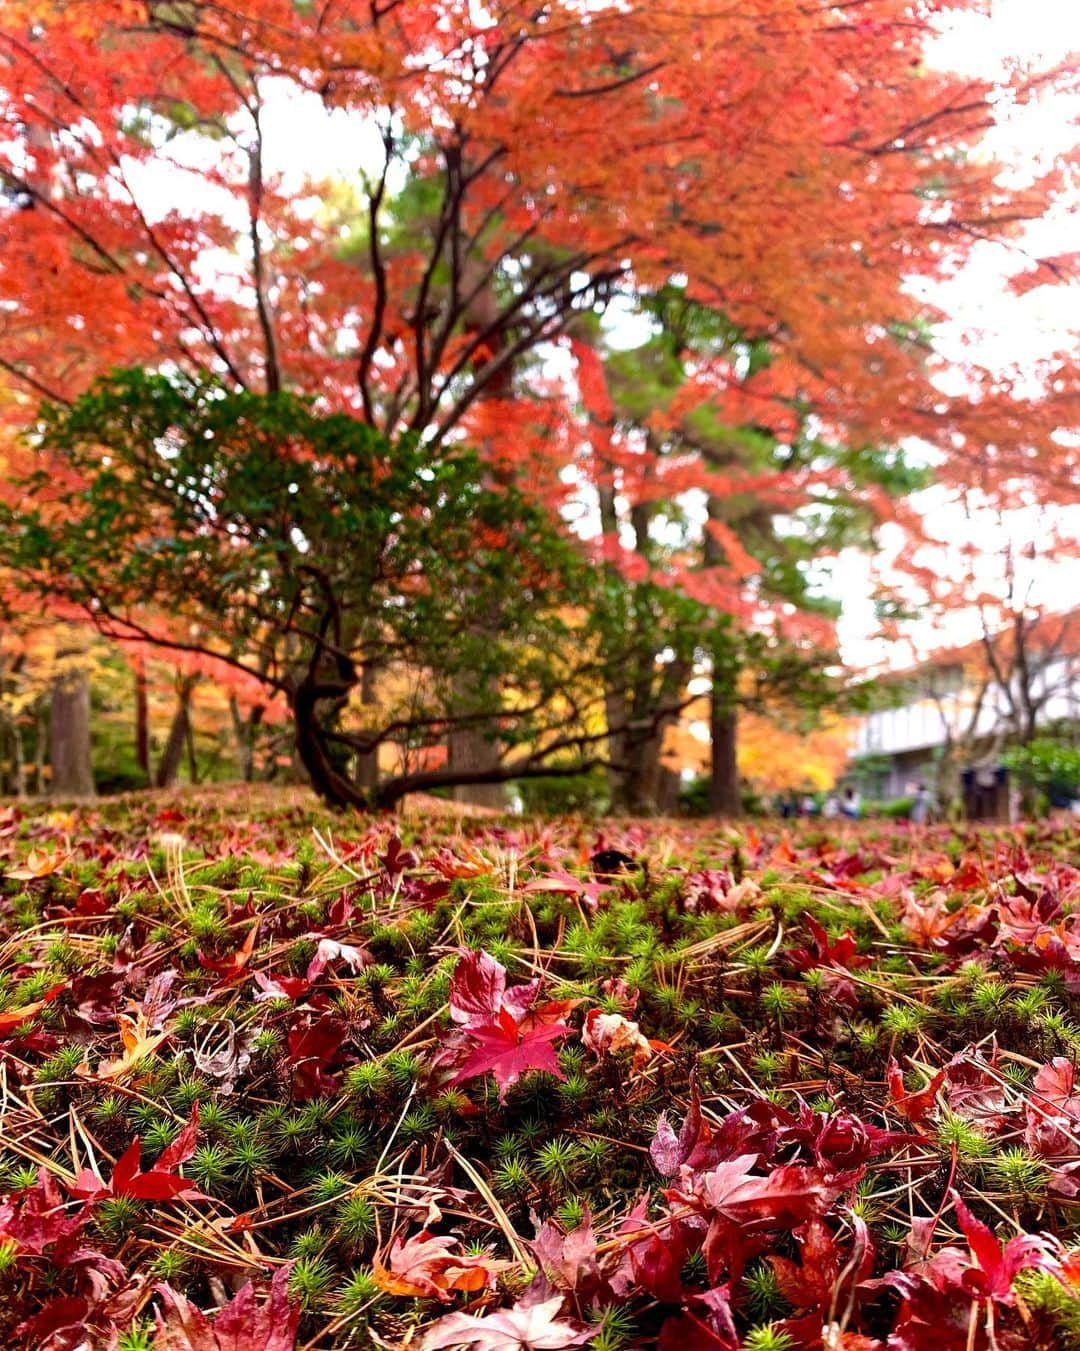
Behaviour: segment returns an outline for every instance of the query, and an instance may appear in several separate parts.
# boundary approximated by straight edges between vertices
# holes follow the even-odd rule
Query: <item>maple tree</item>
[[[831,663],[833,605],[812,587],[805,565],[856,541],[869,542],[881,508],[891,497],[919,486],[922,477],[891,450],[832,444],[796,393],[782,394],[770,377],[773,357],[766,343],[749,339],[720,315],[673,286],[646,298],[653,334],[640,346],[605,354],[578,341],[579,377],[588,426],[588,474],[598,502],[613,632],[620,642],[632,631],[636,648],[619,666],[620,683],[606,692],[610,719],[617,726],[626,707],[638,721],[689,683],[709,680],[710,806],[721,816],[739,812],[737,713],[770,690],[811,704],[824,693],[817,671]],[[615,801],[631,792],[627,806],[640,811],[657,805],[665,727],[662,720],[650,740],[631,742],[637,760],[615,781]],[[704,497],[702,506],[688,505],[688,490]]]

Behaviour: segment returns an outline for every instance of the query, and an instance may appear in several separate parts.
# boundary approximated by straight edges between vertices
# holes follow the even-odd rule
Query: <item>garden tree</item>
[[[805,790],[808,786],[819,792],[832,788],[845,771],[850,755],[850,727],[845,717],[830,710],[810,715],[801,707],[774,697],[759,699],[740,710],[737,771],[740,779],[759,795]],[[707,694],[686,708],[665,749],[680,766],[707,778],[711,768],[712,755],[707,738],[710,700]]]
[[[739,766],[741,775],[761,792],[799,791],[809,783],[816,792],[833,788],[844,773],[850,753],[850,729],[845,719],[829,712],[809,725],[799,711],[776,708],[767,715],[749,711],[740,722]]]
[[[493,387],[501,398],[518,359],[624,283],[654,285],[684,274],[693,297],[721,307],[734,324],[788,351],[836,417],[874,426],[884,417],[900,432],[955,424],[955,402],[930,393],[921,322],[929,311],[906,280],[951,275],[979,238],[1011,238],[1061,182],[1058,165],[1034,186],[1007,192],[994,164],[963,153],[1001,107],[1068,80],[1073,71],[1010,72],[1004,91],[923,64],[940,16],[977,9],[976,0],[916,7],[908,0],[867,0],[842,10],[769,0],[714,10],[551,0],[529,7],[447,0],[302,6],[293,0],[259,0],[243,8],[118,0],[10,0],[6,8],[4,182],[12,207],[5,224],[3,359],[30,387],[66,396],[108,366],[140,360],[209,368],[238,385],[319,391],[389,431],[408,427],[437,438],[463,425]],[[356,196],[367,217],[362,258],[340,253],[338,232],[318,224],[307,192],[290,190],[274,128],[291,137],[295,126],[281,110],[316,102],[334,113],[325,133],[352,143]],[[393,197],[413,186],[430,201],[419,229],[387,230]],[[55,279],[55,286],[25,287],[26,276]],[[1000,432],[1002,455],[1016,427]]]
[[[57,597],[45,597],[41,603],[28,603],[13,575],[0,562],[0,603],[2,686],[6,712],[4,734],[10,752],[13,789],[21,795],[26,789],[26,735],[33,736],[33,775],[36,791],[43,791],[43,765],[47,743],[51,791],[58,797],[88,797],[94,795],[90,725],[90,678],[94,665],[86,616]],[[9,425],[0,423],[0,479],[15,478],[33,468],[34,458]],[[0,389],[0,409],[17,419],[26,414],[26,398],[6,387]]]
[[[653,333],[636,348],[608,351],[603,362],[596,343],[577,342],[579,381],[588,424],[587,468],[599,507],[608,592],[624,600],[613,612],[618,640],[633,627],[638,633],[637,660],[618,669],[619,688],[609,691],[609,708],[632,704],[638,719],[647,714],[651,697],[668,701],[694,670],[710,673],[710,806],[720,816],[739,811],[736,715],[744,701],[742,672],[752,668],[756,698],[766,678],[804,692],[807,708],[823,693],[818,671],[831,662],[833,606],[812,589],[809,566],[849,542],[869,543],[877,520],[892,496],[909,491],[923,481],[896,451],[831,443],[799,397],[779,380],[767,345],[748,339],[723,316],[691,299],[683,287],[669,286],[646,299]],[[638,811],[656,796],[660,739],[639,747]]]
[[[135,761],[146,783],[166,788],[176,782],[186,753],[191,781],[198,781],[197,731],[194,704],[200,694],[205,723],[213,722],[218,740],[232,732],[238,776],[248,782],[254,778],[259,731],[288,717],[286,705],[255,678],[205,653],[185,650],[185,645],[198,636],[198,626],[183,625],[163,611],[154,617],[153,628],[159,638],[180,644],[175,649],[156,642],[127,638],[121,648],[133,675]],[[165,725],[165,737],[158,739],[153,732]]]
[[[13,606],[0,602],[0,619],[3,631],[0,640],[0,781],[19,797],[28,791],[32,777],[34,792],[44,792],[47,778],[50,791],[57,797],[90,797],[95,791],[91,752],[90,683],[100,655],[93,652],[87,625],[57,620],[46,612],[26,613],[25,597],[20,595]]]
[[[45,792],[48,731],[48,707],[55,676],[52,634],[48,628],[5,623],[0,641],[0,792],[22,798],[32,791],[39,793]]]
[[[77,629],[64,627],[64,642],[57,647],[50,705],[50,756],[51,770],[50,789],[53,796],[61,798],[91,798],[95,791],[90,735],[90,684],[88,672],[89,657],[85,638]]]
[[[134,653],[131,660],[135,709],[135,731],[136,763],[148,782],[151,774],[149,717],[149,699],[145,657],[140,653]]]
[[[590,703],[598,700],[605,672],[587,632],[574,618],[589,575],[577,553],[512,483],[483,486],[475,456],[445,443],[439,450],[406,436],[391,448],[377,431],[344,414],[322,414],[290,394],[257,395],[183,377],[120,372],[66,409],[46,406],[36,433],[51,468],[62,461],[65,475],[41,471],[21,485],[27,507],[3,512],[4,553],[28,585],[85,609],[106,634],[224,663],[289,702],[300,755],[315,788],[331,803],[392,806],[408,791],[463,782],[496,782],[562,773],[570,751],[577,769],[595,763],[588,750],[605,735],[588,731]],[[441,744],[462,723],[493,729],[503,754],[495,767],[404,770],[364,790],[348,772],[348,759],[394,742],[405,753]],[[348,730],[340,718],[366,664],[416,672],[404,698],[365,731]],[[479,672],[471,704],[461,703],[462,676]]]

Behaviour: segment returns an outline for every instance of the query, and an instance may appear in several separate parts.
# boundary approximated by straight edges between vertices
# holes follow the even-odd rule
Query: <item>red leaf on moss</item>
[[[951,1195],[958,1222],[970,1249],[973,1265],[965,1275],[964,1286],[990,1299],[1004,1303],[1012,1303],[1012,1284],[1020,1271],[1036,1268],[1055,1272],[1060,1265],[1056,1243],[1041,1235],[1019,1233],[1003,1244],[985,1224],[972,1215],[955,1190]]]
[[[184,1296],[165,1284],[156,1287],[163,1308],[156,1312],[157,1328],[153,1351],[293,1351],[299,1317],[299,1306],[288,1299],[289,1267],[281,1267],[274,1275],[266,1301],[258,1303],[252,1283],[246,1284],[230,1302],[219,1310],[213,1322]]]
[[[68,1243],[82,1228],[87,1218],[87,1207],[73,1214],[67,1212],[65,1201],[55,1178],[43,1167],[39,1169],[37,1184],[23,1192],[0,1199],[0,1239],[13,1240],[23,1251],[40,1257],[49,1246]]]
[[[559,1351],[563,1348],[582,1345],[597,1335],[599,1328],[582,1328],[561,1318],[562,1296],[541,1300],[526,1295],[513,1306],[484,1316],[475,1316],[459,1312],[450,1313],[430,1326],[420,1342],[421,1351],[438,1351],[442,1348],[471,1347],[484,1351]]]
[[[303,1021],[296,1024],[288,1033],[288,1050],[293,1073],[293,1095],[298,1102],[328,1094],[336,1088],[337,1080],[330,1071],[337,1059],[341,1046],[347,1036],[347,1028],[343,1022],[331,1015],[324,1015],[313,1023]]]
[[[547,1071],[562,1081],[565,1077],[559,1066],[552,1042],[568,1035],[571,1030],[562,1022],[537,1026],[523,1031],[507,1011],[503,1009],[497,1021],[470,1029],[469,1035],[472,1045],[468,1055],[450,1084],[457,1084],[489,1072],[493,1074],[499,1089],[499,1100],[503,1101],[509,1087],[529,1070]]]
[[[29,1020],[54,999],[66,988],[68,982],[61,982],[50,989],[40,999],[15,1009],[0,1013],[0,1036],[13,1030]]]
[[[745,1229],[794,1228],[824,1213],[859,1174],[827,1176],[818,1168],[792,1164],[782,1165],[763,1177],[752,1172],[760,1156],[752,1154],[725,1161],[712,1170],[688,1177],[684,1184],[664,1192],[668,1199],[687,1203],[703,1213],[722,1216]]]
[[[483,950],[464,952],[455,967],[450,981],[449,1006],[452,1019],[467,1029],[489,1025],[497,1020],[507,1002],[505,998],[507,992],[505,967]],[[524,1010],[535,996],[539,982],[530,982],[527,986],[517,987],[510,1002],[510,1012],[515,1015],[514,1022],[519,1021]]]
[[[385,1256],[377,1255],[373,1262],[374,1279],[379,1288],[390,1294],[413,1297],[433,1297],[444,1303],[450,1302],[454,1291],[478,1292],[493,1285],[497,1276],[512,1264],[486,1255],[470,1255],[462,1252],[459,1238],[449,1235],[433,1235],[424,1229],[404,1241],[400,1236],[394,1238]]]
[[[153,1167],[145,1172],[140,1171],[141,1153],[141,1138],[136,1137],[115,1164],[110,1182],[104,1185],[93,1172],[83,1168],[71,1189],[72,1195],[85,1198],[96,1198],[106,1196],[125,1196],[145,1200],[170,1200],[181,1196],[196,1197],[200,1195],[188,1180],[178,1175],[175,1170],[190,1158],[195,1150],[198,1125],[198,1102],[193,1107],[189,1121],[174,1140],[162,1153]]]
[[[197,955],[201,966],[205,969],[219,975],[222,979],[222,983],[227,983],[238,978],[247,966],[253,953],[258,927],[257,920],[247,934],[241,947],[227,957],[220,959],[209,958],[200,950]]]
[[[908,1092],[905,1087],[902,1071],[895,1059],[890,1059],[887,1070],[887,1081],[891,1102],[895,1111],[918,1128],[933,1108],[937,1094],[946,1079],[944,1069],[935,1074],[924,1088],[915,1092]]]

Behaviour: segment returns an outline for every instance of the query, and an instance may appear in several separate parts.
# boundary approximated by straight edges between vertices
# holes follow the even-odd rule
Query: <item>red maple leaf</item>
[[[964,1286],[972,1292],[992,1301],[1008,1304],[1013,1303],[1012,1286],[1020,1271],[1035,1268],[1056,1272],[1059,1266],[1057,1244],[1043,1235],[1018,1233],[1003,1244],[985,1224],[973,1216],[955,1190],[951,1195],[958,1222],[968,1244],[971,1256],[971,1264],[963,1279]]]
[[[156,1311],[157,1331],[154,1344],[155,1351],[293,1351],[299,1317],[299,1306],[290,1302],[287,1291],[290,1267],[284,1265],[275,1272],[266,1301],[258,1304],[252,1282],[247,1283],[228,1304],[221,1308],[212,1322],[183,1296],[165,1283],[156,1287],[163,1309]]]
[[[504,1102],[507,1089],[530,1069],[549,1072],[560,1080],[565,1078],[556,1057],[552,1042],[568,1035],[571,1030],[562,1022],[522,1028],[504,1008],[497,1020],[469,1030],[470,1051],[450,1084],[456,1084],[489,1072],[494,1075],[499,1091],[499,1100]]]
[[[546,1348],[551,1351],[582,1345],[597,1335],[597,1328],[584,1328],[560,1318],[563,1297],[559,1294],[544,1300],[525,1295],[512,1307],[481,1316],[455,1311],[430,1326],[420,1342],[421,1351],[433,1351],[453,1347],[472,1347],[479,1351],[528,1351],[532,1348]]]
[[[794,949],[790,955],[792,961],[801,971],[819,966],[836,966],[848,969],[865,966],[869,959],[856,956],[856,940],[850,927],[834,942],[829,939],[827,932],[812,914],[806,913],[804,919],[813,936],[815,952],[811,953],[807,948]]]
[[[347,1028],[341,1020],[327,1013],[313,1023],[306,1020],[298,1022],[288,1033],[289,1058],[293,1073],[293,1096],[299,1102],[325,1095],[333,1091],[337,1083],[336,1077],[330,1072],[347,1034]]]
[[[258,926],[257,921],[249,931],[241,947],[225,958],[217,959],[208,957],[200,950],[197,955],[201,966],[205,969],[219,975],[223,984],[228,983],[238,978],[247,966],[253,952]]]
[[[377,1254],[373,1261],[374,1280],[380,1289],[395,1295],[436,1298],[441,1302],[450,1302],[454,1291],[476,1292],[487,1289],[510,1263],[484,1255],[462,1253],[460,1239],[449,1235],[433,1235],[423,1230],[405,1240],[395,1236],[386,1255]]]
[[[945,1080],[945,1070],[940,1070],[935,1074],[924,1088],[915,1092],[908,1092],[905,1087],[902,1072],[897,1062],[891,1058],[887,1070],[887,1084],[892,1105],[899,1115],[905,1118],[918,1128],[933,1108],[937,1094]]]
[[[490,1026],[505,1009],[516,1022],[520,1022],[525,1012],[532,1004],[539,988],[539,979],[517,986],[507,988],[505,967],[486,952],[465,950],[455,968],[450,982],[449,1007],[452,1019],[468,1030]]]
[[[70,1190],[73,1196],[88,1199],[124,1196],[146,1200],[168,1200],[183,1196],[195,1198],[200,1195],[187,1180],[174,1171],[194,1154],[198,1127],[198,1102],[192,1108],[190,1119],[174,1140],[162,1153],[153,1167],[145,1172],[140,1171],[141,1153],[141,1139],[137,1136],[116,1162],[110,1182],[106,1185],[90,1170],[82,1169]]]
[[[50,989],[38,1000],[15,1009],[0,1013],[0,1036],[10,1032],[30,1019],[55,998],[66,988],[67,982],[61,982]]]
[[[501,1102],[508,1088],[529,1069],[543,1070],[564,1079],[551,1044],[571,1031],[561,1019],[578,1001],[556,1001],[536,1005],[539,979],[517,986],[507,986],[505,968],[485,951],[464,951],[451,977],[449,1007],[452,1019],[461,1025],[463,1034],[438,1057],[437,1063],[454,1067],[457,1073],[450,1081],[453,1085],[489,1072],[495,1075]]]
[[[13,1241],[21,1251],[40,1256],[52,1245],[69,1245],[85,1224],[88,1211],[87,1206],[73,1214],[67,1213],[65,1201],[55,1178],[42,1166],[35,1185],[20,1194],[8,1196],[0,1200],[0,1239]]]

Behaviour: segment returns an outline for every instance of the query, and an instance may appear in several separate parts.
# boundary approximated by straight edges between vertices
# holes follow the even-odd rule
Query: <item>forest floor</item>
[[[330,816],[300,790],[242,789],[140,795],[64,810],[0,806],[0,1333],[8,1347],[132,1351],[282,1351],[355,1346],[666,1350],[995,1351],[1080,1346],[1080,883],[1075,826],[1063,820],[1008,830],[868,824],[501,821],[416,802],[401,820]]]

